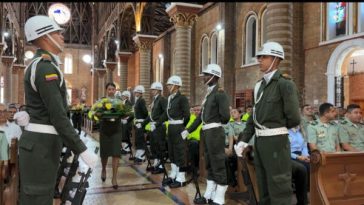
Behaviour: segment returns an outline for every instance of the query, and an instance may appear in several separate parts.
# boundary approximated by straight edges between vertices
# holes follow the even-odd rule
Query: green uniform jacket
[[[67,96],[65,81],[60,88],[60,84],[61,76],[57,69],[51,64],[50,60],[56,64],[55,59],[48,59],[44,58],[37,65],[35,77],[35,83],[37,90],[37,92],[32,88],[30,80],[31,72],[31,68],[27,69],[24,78],[24,87],[27,111],[30,116],[30,123],[36,123],[40,124],[53,125],[62,139],[64,144],[77,154],[78,154],[86,150],[86,147],[83,143],[67,117],[68,106],[67,105]],[[40,49],[38,49],[34,58],[41,56],[44,54],[51,56],[48,52]],[[46,77],[55,74],[59,77],[53,78]]]
[[[220,123],[224,124],[228,123],[230,119],[229,102],[228,97],[226,94],[223,90],[219,90],[218,85],[216,85],[208,96],[207,95],[206,101],[203,107],[203,112],[201,112],[192,125],[188,128],[188,132],[190,133],[194,131],[202,122],[202,118],[204,123],[208,124],[209,123]]]
[[[167,99],[160,95],[159,94],[155,100],[154,98],[154,101],[151,113],[143,123],[143,127],[151,121],[158,121],[159,119],[165,111],[167,106]]]
[[[184,126],[186,126],[188,124],[190,115],[190,111],[188,99],[178,91],[171,101],[170,103],[170,107],[166,108],[166,110],[160,117],[157,122],[157,126],[162,124],[166,121],[169,120],[167,115],[167,110],[168,108],[168,113],[171,118],[170,120],[184,120]]]
[[[146,119],[148,116],[148,111],[147,109],[145,100],[141,97],[139,97],[135,103],[134,108],[134,113],[135,119]]]
[[[322,123],[319,118],[318,120],[311,122],[311,124],[307,126],[308,134],[308,143],[311,143],[316,144],[317,148],[321,151],[328,152],[336,152],[336,147],[339,143],[339,130],[338,126],[335,122],[323,123]]]
[[[361,150],[359,151],[364,151],[364,125],[359,123],[357,124],[352,123],[349,119],[345,118],[345,120],[341,120],[340,122],[339,129],[339,137],[340,143],[347,143],[349,144],[356,149]]]
[[[298,91],[293,81],[283,76],[278,69],[272,77],[269,83],[265,87],[263,92],[264,92],[259,102],[255,104],[256,120],[262,125],[268,128],[272,128],[285,127],[288,129],[295,127],[300,124],[301,117],[300,116],[299,110]],[[239,136],[239,141],[248,142],[252,137],[255,133],[255,125],[252,116],[247,120],[246,128]]]

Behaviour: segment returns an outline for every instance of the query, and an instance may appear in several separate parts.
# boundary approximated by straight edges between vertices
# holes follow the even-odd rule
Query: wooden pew
[[[18,156],[18,141],[16,138],[11,140],[10,151],[9,157],[10,155],[9,163],[9,167],[8,165],[7,171],[9,174],[8,182],[4,185],[3,196],[3,204],[0,205],[17,205],[18,198],[19,194],[18,186],[19,182],[19,177]]]
[[[329,153],[321,153],[318,149],[311,152],[310,198],[310,203],[314,205],[357,205],[364,204],[364,165],[363,161],[364,157],[364,152],[351,152]]]

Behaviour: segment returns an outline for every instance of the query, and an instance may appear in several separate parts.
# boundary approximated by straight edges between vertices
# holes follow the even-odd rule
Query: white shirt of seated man
[[[19,140],[22,133],[22,131],[19,125],[16,124],[15,121],[9,122],[11,121],[7,121],[5,125],[4,126],[4,132],[6,137],[9,144],[10,146],[12,138],[17,138]]]

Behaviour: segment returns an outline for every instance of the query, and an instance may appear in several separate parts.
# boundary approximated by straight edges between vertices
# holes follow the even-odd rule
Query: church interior
[[[181,93],[187,97],[191,110],[201,105],[205,98],[206,86],[201,77],[208,64],[218,64],[223,72],[218,85],[227,93],[230,109],[237,109],[243,118],[255,101],[254,86],[263,76],[259,69],[259,62],[256,56],[266,42],[278,42],[284,48],[285,58],[280,64],[280,71],[296,84],[300,108],[309,105],[318,114],[321,103],[330,103],[339,110],[345,110],[351,104],[356,103],[364,112],[364,3],[358,2],[188,2],[0,2],[0,137],[7,118],[26,107],[26,99],[24,78],[27,67],[32,63],[38,48],[26,40],[25,25],[29,18],[39,15],[49,16],[61,27],[65,46],[59,56],[60,62],[59,67],[64,78],[70,122],[75,126],[72,116],[80,112],[79,136],[89,149],[97,153],[100,148],[100,124],[89,116],[89,112],[96,103],[108,94],[105,86],[109,83],[115,84],[115,91],[121,93],[128,90],[132,103],[135,98],[133,90],[140,84],[146,89],[143,95],[149,112],[151,112],[153,97],[151,86],[152,82],[160,82],[165,87],[160,94],[168,97],[167,80],[173,75],[179,75],[182,81]],[[152,162],[148,157],[140,164],[133,160],[136,133],[134,127],[131,132],[130,151],[121,155],[118,162],[117,189],[111,178],[114,172],[112,161],[108,161],[106,167],[106,180],[102,180],[103,172],[101,157],[92,172],[76,170],[72,181],[85,182],[82,187],[67,190],[73,197],[80,189],[84,194],[78,202],[71,203],[63,198],[62,190],[69,179],[65,175],[58,181],[53,204],[117,205],[124,204],[150,205],[157,204],[195,204],[194,199],[205,192],[207,172],[203,144],[198,144],[197,155],[198,161],[196,167],[191,165],[186,171],[187,185],[179,188],[171,188],[163,184],[165,173],[152,174],[149,169]],[[364,204],[364,168],[361,162],[363,152],[328,153],[312,152],[310,158],[308,204]],[[244,153],[243,157],[236,157],[235,182],[229,185],[225,195],[225,205],[247,205],[260,203],[253,162],[251,153]],[[18,139],[9,140],[6,150],[8,159],[0,159],[0,205],[18,205],[19,189]],[[294,183],[292,181],[292,204],[299,204]],[[70,167],[75,156],[71,155],[67,162]],[[170,161],[166,160],[166,170],[172,169]],[[360,136],[364,147],[364,127]],[[146,133],[147,149],[150,149],[150,141]],[[1,146],[0,154],[5,151]],[[191,150],[186,149],[187,156]]]

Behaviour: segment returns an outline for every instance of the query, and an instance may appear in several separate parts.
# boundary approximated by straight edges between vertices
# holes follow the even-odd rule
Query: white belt
[[[202,130],[205,130],[218,127],[221,127],[223,125],[220,123],[209,123],[207,124],[206,124],[202,126]]]
[[[29,123],[24,129],[31,132],[42,133],[47,134],[51,134],[58,135],[58,133],[54,127],[55,126],[49,125],[39,124],[33,123]]]
[[[144,119],[135,119],[135,122],[144,122]]]
[[[265,130],[255,128],[255,131],[256,137],[265,136],[272,136],[279,135],[288,134],[288,129],[285,127],[280,127],[280,128],[264,129]]]
[[[168,120],[168,123],[171,124],[175,125],[178,124],[182,124],[185,122],[182,120]]]

